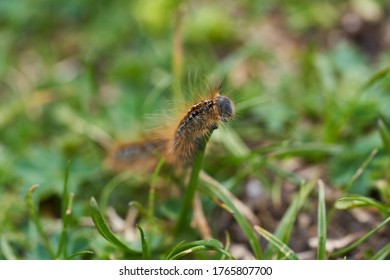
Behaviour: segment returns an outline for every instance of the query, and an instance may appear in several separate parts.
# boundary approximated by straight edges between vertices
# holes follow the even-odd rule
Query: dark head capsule
[[[234,114],[234,105],[232,101],[228,98],[223,96],[217,96],[215,99],[216,106],[218,115],[220,120],[224,122],[226,122],[232,118]]]

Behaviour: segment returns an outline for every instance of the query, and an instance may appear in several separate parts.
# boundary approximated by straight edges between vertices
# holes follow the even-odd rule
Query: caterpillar
[[[202,141],[205,136],[212,133],[216,129],[217,129],[220,122],[227,122],[234,116],[234,104],[229,98],[220,95],[218,89],[212,89],[208,98],[201,100],[192,106],[180,122],[175,131],[172,141],[172,150],[178,161],[187,164],[192,160]]]
[[[139,168],[147,169],[154,168],[158,161],[159,156],[165,157],[167,162],[171,164],[177,164],[181,166],[188,166],[192,161],[201,143],[206,136],[211,134],[222,123],[227,122],[233,118],[235,109],[232,101],[227,96],[221,96],[219,87],[214,87],[209,92],[208,97],[200,99],[191,106],[174,129],[167,129],[169,133],[164,137],[152,137],[149,140],[131,143],[116,144],[110,153],[108,163],[111,168],[115,170],[121,170]]]
[[[131,170],[149,170],[153,169],[156,165],[159,159],[159,157],[167,155],[168,139],[153,139],[151,140],[117,144],[112,148],[106,161],[106,165],[111,169],[118,171]]]

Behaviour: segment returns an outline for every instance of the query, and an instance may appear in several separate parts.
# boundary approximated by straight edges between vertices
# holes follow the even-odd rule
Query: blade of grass
[[[181,258],[191,253],[197,252],[200,251],[216,251],[226,256],[231,259],[233,258],[228,252],[223,249],[222,248],[222,244],[217,240],[212,239],[210,240],[200,240],[187,243],[182,243],[175,247],[168,255],[170,260],[177,259]]]
[[[374,255],[371,259],[374,260],[382,260],[386,259],[386,257],[390,255],[390,242],[389,242]]]
[[[343,188],[343,192],[346,193],[349,191],[353,184],[360,176],[366,168],[371,161],[375,156],[379,150],[376,148],[372,150],[372,151],[367,158],[362,164],[356,171],[348,183],[347,183],[345,188]]]
[[[58,105],[55,111],[54,116],[58,122],[63,124],[69,128],[70,130],[75,132],[81,135],[85,135],[86,136],[93,141],[97,143],[107,150],[110,150],[113,140],[108,133],[103,130],[99,127],[91,123],[84,119],[69,107]]]
[[[319,189],[318,206],[318,237],[317,258],[319,260],[325,260],[326,258],[326,242],[327,234],[326,230],[327,226],[326,214],[325,195],[325,186],[322,180],[318,180]]]
[[[267,160],[264,164],[265,167],[268,168],[274,173],[282,178],[285,178],[293,184],[296,185],[302,185],[302,184],[304,181],[304,179],[298,175],[296,173],[287,171],[281,168],[280,168],[279,164],[276,164],[272,162],[269,160]]]
[[[377,208],[382,214],[387,216],[390,215],[390,210],[384,205],[371,198],[362,196],[348,196],[346,197],[340,198],[336,203],[336,208],[339,209],[351,209],[357,207],[364,207],[369,206]],[[340,202],[346,202],[346,204],[338,203]]]
[[[365,91],[372,86],[377,82],[386,77],[387,75],[390,71],[390,66],[388,66],[378,71],[373,75],[361,86],[360,91],[363,92]]]
[[[143,229],[138,225],[136,225],[140,233],[142,245],[142,251],[143,259],[146,260],[150,260],[150,251],[148,243],[145,237]]]
[[[130,201],[128,204],[129,207],[135,207],[139,212],[141,216],[147,215],[147,212],[145,208],[140,202],[136,201]]]
[[[29,213],[32,218],[33,222],[35,225],[37,229],[39,235],[43,243],[43,245],[47,251],[50,257],[54,259],[55,255],[53,250],[47,237],[44,231],[36,209],[33,202],[32,198],[32,194],[35,189],[38,188],[38,185],[34,185],[29,188],[29,189],[26,195],[26,201]]]
[[[110,243],[123,251],[135,254],[139,254],[141,252],[139,251],[131,248],[124,243],[115,236],[109,228],[98,207],[96,200],[92,197],[90,201],[91,216],[94,223],[98,231],[102,236],[104,238]]]
[[[206,184],[200,184],[200,190],[208,195],[212,198],[217,198],[223,202],[227,207],[231,211],[229,211],[237,222],[247,238],[250,245],[253,251],[255,258],[262,259],[262,254],[260,246],[257,238],[251,226],[247,220],[243,215],[238,209],[232,199],[230,198],[235,196],[232,194],[220,184],[220,183],[209,176],[204,172],[202,172],[202,182]]]
[[[203,159],[206,145],[211,135],[211,134],[203,138],[200,144],[193,163],[189,182],[185,190],[184,197],[181,207],[178,219],[174,230],[175,230],[176,234],[184,231],[189,225],[191,211],[193,199],[198,186],[199,173],[200,173],[202,166]]]
[[[319,143],[305,143],[301,144],[296,144],[292,146],[286,147],[279,147],[269,154],[272,156],[277,157],[284,157],[291,156],[289,157],[298,156],[303,156],[326,155],[324,156],[331,155],[339,155],[342,151],[342,147],[338,145],[334,145]]]
[[[359,177],[363,172],[373,158],[374,158],[378,151],[378,149],[374,148],[367,158],[356,171],[349,181],[342,190],[342,194],[346,194],[352,186],[353,184]],[[336,204],[338,203],[334,203],[330,209],[329,209],[327,217],[327,223],[329,224],[330,221],[336,209]]]
[[[294,198],[291,204],[285,213],[278,226],[275,231],[274,235],[284,243],[288,244],[290,237],[293,225],[295,221],[299,211],[303,205],[307,197],[313,189],[315,185],[315,180],[309,181],[311,182],[303,183],[298,194]],[[274,247],[267,245],[264,255],[265,259],[271,259],[275,251]]]
[[[361,244],[375,233],[382,228],[389,222],[390,222],[390,216],[387,218],[378,225],[373,229],[363,236],[351,244],[341,249],[334,251],[331,255],[332,257],[336,257],[341,255],[355,248]]]
[[[74,194],[70,193],[68,199],[67,197],[68,204],[66,208],[66,210],[62,219],[63,219],[63,224],[62,231],[58,248],[56,256],[56,259],[60,259],[62,253],[63,258],[65,259],[69,258],[67,256],[66,248],[67,236],[68,225],[70,224],[72,207]]]
[[[225,251],[228,252],[229,252],[229,250],[231,243],[230,235],[228,231],[226,231],[225,234],[225,238],[226,242],[224,248]],[[226,259],[226,255],[225,254],[221,256],[221,260],[225,260]]]
[[[183,241],[181,241],[176,245],[175,246],[168,254],[165,259],[167,260],[171,259],[171,258],[177,251],[181,251],[179,249],[179,247],[185,243],[184,239]]]
[[[61,216],[63,220],[65,217],[68,205],[69,194],[68,187],[68,183],[70,168],[70,161],[67,161],[65,169],[64,181],[63,188],[61,204]]]
[[[4,235],[0,237],[0,256],[6,260],[16,260],[17,258],[15,254],[14,250],[8,241],[8,240]]]
[[[123,182],[127,181],[127,180],[133,176],[134,175],[128,172],[124,172],[116,176],[107,183],[104,187],[100,197],[99,203],[101,211],[101,212],[105,213],[106,208],[109,196],[116,187]]]
[[[299,259],[295,252],[289,248],[289,246],[284,243],[274,235],[266,230],[259,226],[255,225],[254,228],[256,232],[264,238],[271,244],[280,251],[283,255],[284,259],[294,260],[298,260]]]
[[[63,251],[63,258],[66,259],[67,257],[66,249],[67,235],[67,228],[70,221],[71,207],[72,207],[73,199],[74,194],[69,194],[68,187],[68,183],[70,168],[70,161],[67,161],[65,169],[64,181],[63,188],[61,204],[62,231],[59,244],[57,250],[56,259],[60,259],[62,251]]]
[[[385,125],[382,119],[379,119],[378,122],[379,130],[380,134],[383,144],[383,146],[388,155],[390,155],[390,134]]]
[[[73,254],[68,257],[69,261],[70,260],[77,256],[87,254],[94,254],[94,253],[93,251],[83,250],[85,251],[80,251]]]
[[[155,194],[156,182],[161,169],[164,163],[164,158],[161,158],[153,173],[151,181],[151,185],[148,198],[148,213],[149,225],[152,226],[155,224],[154,219],[154,212]]]
[[[207,249],[207,247],[203,245],[198,245],[182,251],[172,256],[170,260],[176,260],[182,258],[187,255],[193,253],[201,251],[206,251]]]

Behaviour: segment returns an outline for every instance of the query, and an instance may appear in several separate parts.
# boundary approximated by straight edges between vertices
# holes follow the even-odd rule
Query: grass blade
[[[321,143],[303,143],[301,144],[297,144],[287,147],[277,147],[274,151],[270,153],[271,156],[280,157],[289,157],[304,156],[302,157],[309,156],[311,157],[316,156],[334,156],[340,154],[342,151],[342,147],[338,145],[325,144]]]
[[[374,260],[382,260],[386,259],[386,257],[390,255],[390,242],[388,243],[375,254],[371,259]]]
[[[148,243],[145,237],[143,229],[138,225],[136,225],[140,233],[142,245],[142,251],[143,259],[145,260],[149,260],[150,258],[150,252]]]
[[[201,240],[185,243],[184,242],[180,243],[176,246],[174,248],[168,255],[167,259],[172,260],[181,258],[191,253],[192,253],[200,251],[216,251],[226,256],[231,259],[233,259],[233,258],[228,252],[223,249],[222,248],[222,243],[217,240],[212,239],[210,240]]]
[[[3,260],[3,258],[6,260],[16,260],[17,258],[15,254],[14,250],[10,244],[9,243],[7,238],[3,235],[0,238],[0,255]]]
[[[99,202],[100,208],[103,213],[105,213],[106,208],[109,197],[112,192],[117,186],[126,181],[134,175],[128,172],[123,172],[116,176],[112,179],[105,185],[101,194]]]
[[[70,260],[74,258],[74,257],[86,254],[94,254],[94,252],[93,251],[83,250],[85,251],[81,251],[74,253],[67,258]]]
[[[206,184],[200,184],[200,190],[204,192],[213,198],[217,198],[223,202],[223,203],[235,219],[246,236],[256,258],[258,259],[262,259],[262,254],[260,246],[257,238],[251,226],[247,220],[243,215],[238,209],[235,204],[230,197],[234,196],[218,182],[203,172],[202,175],[202,182]],[[205,178],[209,178],[206,181]]]
[[[390,66],[388,66],[378,71],[371,76],[369,80],[365,82],[361,88],[360,87],[361,92],[363,92],[370,88],[372,86],[377,82],[386,77],[387,75],[390,71]]]
[[[390,155],[390,134],[385,125],[382,119],[379,119],[378,122],[379,130],[380,134],[383,144],[383,146],[388,155]]]
[[[274,235],[266,230],[259,226],[255,225],[254,228],[258,234],[259,234],[282,253],[284,257],[284,259],[294,260],[298,260],[298,257],[293,250],[292,250],[284,243]]]
[[[357,247],[358,246],[370,237],[375,233],[382,228],[389,222],[390,222],[390,216],[389,216],[377,226],[366,234],[348,246],[346,247],[333,252],[331,255],[332,257],[336,257],[341,255]]]
[[[166,260],[168,260],[172,258],[172,257],[175,253],[176,252],[180,251],[179,248],[179,247],[185,243],[185,241],[180,241],[168,254],[166,258]]]
[[[389,209],[384,205],[377,201],[371,198],[362,196],[348,196],[346,197],[340,198],[336,203],[336,208],[344,210],[345,209],[350,209],[358,207],[364,207],[369,206],[377,208],[383,215],[390,215],[390,209]]]
[[[154,212],[155,194],[156,184],[158,176],[162,167],[164,163],[164,158],[162,157],[159,161],[153,173],[151,181],[151,185],[148,197],[148,215],[149,225],[152,226],[155,224],[154,219]]]
[[[325,260],[326,258],[326,252],[327,224],[326,215],[325,194],[325,186],[322,180],[318,180],[319,188],[318,209],[318,237],[317,258],[319,260]]]
[[[68,188],[68,183],[70,168],[70,161],[67,161],[65,169],[64,181],[63,188],[61,204],[61,215],[63,220],[65,216],[68,206],[69,193]]]
[[[67,239],[67,235],[68,225],[70,224],[71,216],[71,212],[73,201],[74,194],[70,193],[68,198],[67,199],[68,204],[65,211],[63,218],[63,224],[62,231],[58,248],[57,252],[56,259],[59,259],[61,256],[61,252],[62,254],[64,259],[67,259],[66,245]]]
[[[191,173],[189,182],[185,190],[184,196],[181,207],[178,219],[175,228],[175,233],[183,232],[185,228],[189,226],[190,216],[193,201],[195,193],[197,189],[198,185],[199,174],[201,170],[206,145],[211,135],[207,135],[201,142],[199,146],[198,150],[195,155],[195,158],[193,162]]]
[[[314,180],[303,184],[300,189],[299,193],[295,196],[291,204],[284,215],[275,231],[274,235],[284,243],[287,244],[289,241],[293,225],[295,221],[299,211],[310,192],[312,191],[315,185],[315,181]],[[271,259],[273,254],[276,252],[273,246],[268,245],[265,251],[265,259]]]
[[[343,192],[346,193],[347,193],[352,186],[353,184],[360,176],[367,167],[368,165],[378,152],[378,149],[374,148],[367,158],[362,164],[356,171],[347,184],[345,188],[343,188]]]
[[[231,243],[230,235],[228,231],[226,231],[225,234],[225,238],[226,242],[224,248],[224,250],[228,252],[230,247]],[[226,259],[226,255],[222,255],[221,258],[221,260],[225,260]]]
[[[34,185],[32,186],[31,186],[26,195],[26,199],[28,210],[37,229],[39,235],[42,241],[44,246],[51,258],[55,259],[55,255],[54,252],[46,235],[44,232],[43,228],[41,223],[36,209],[33,203],[32,197],[32,193],[38,186],[39,185]]]
[[[138,254],[140,253],[139,251],[131,248],[124,243],[115,236],[109,228],[98,207],[96,200],[92,197],[90,201],[91,216],[94,223],[99,233],[110,243],[120,249],[126,252]]]
[[[201,251],[205,251],[208,250],[206,246],[200,245],[198,245],[182,251],[172,256],[170,260],[176,260],[184,257],[189,254]]]
[[[374,148],[369,155],[365,160],[359,167],[348,182],[345,185],[342,189],[342,194],[347,194],[353,184],[359,177],[364,171],[373,158],[374,158],[378,151],[378,149]],[[336,206],[341,207],[339,206],[343,203],[337,202],[332,205],[332,206],[328,211],[327,219],[328,223],[328,225],[330,221],[333,216],[336,209]]]

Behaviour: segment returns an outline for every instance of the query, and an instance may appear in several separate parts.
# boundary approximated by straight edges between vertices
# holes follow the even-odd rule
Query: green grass
[[[300,259],[303,248],[298,237],[316,240],[304,248],[314,252],[312,259],[337,259],[348,258],[389,259],[390,169],[390,57],[387,46],[374,36],[366,38],[364,28],[351,35],[344,26],[345,10],[363,19],[370,18],[378,27],[386,21],[387,1],[369,1],[371,9],[360,10],[358,1],[290,1],[186,1],[164,0],[111,1],[71,0],[54,6],[50,0],[30,1],[3,1],[0,5],[0,185],[0,259],[236,259],[232,248],[239,244],[247,249],[247,258],[268,259]],[[202,91],[206,80],[215,77],[222,78],[224,93],[234,101],[237,114],[234,120],[213,132],[205,150],[194,164],[188,180],[162,160],[152,172],[111,172],[105,165],[107,150],[113,142],[144,139],[160,122],[170,122],[175,105]],[[207,239],[191,221],[192,202],[197,192],[211,235]],[[342,247],[329,249],[337,234],[352,235],[354,226],[362,230],[355,239]],[[369,223],[353,218],[354,225],[345,224],[346,232],[335,232],[341,216],[351,220],[357,212],[370,216]],[[249,191],[252,182],[262,192],[258,197]]]

